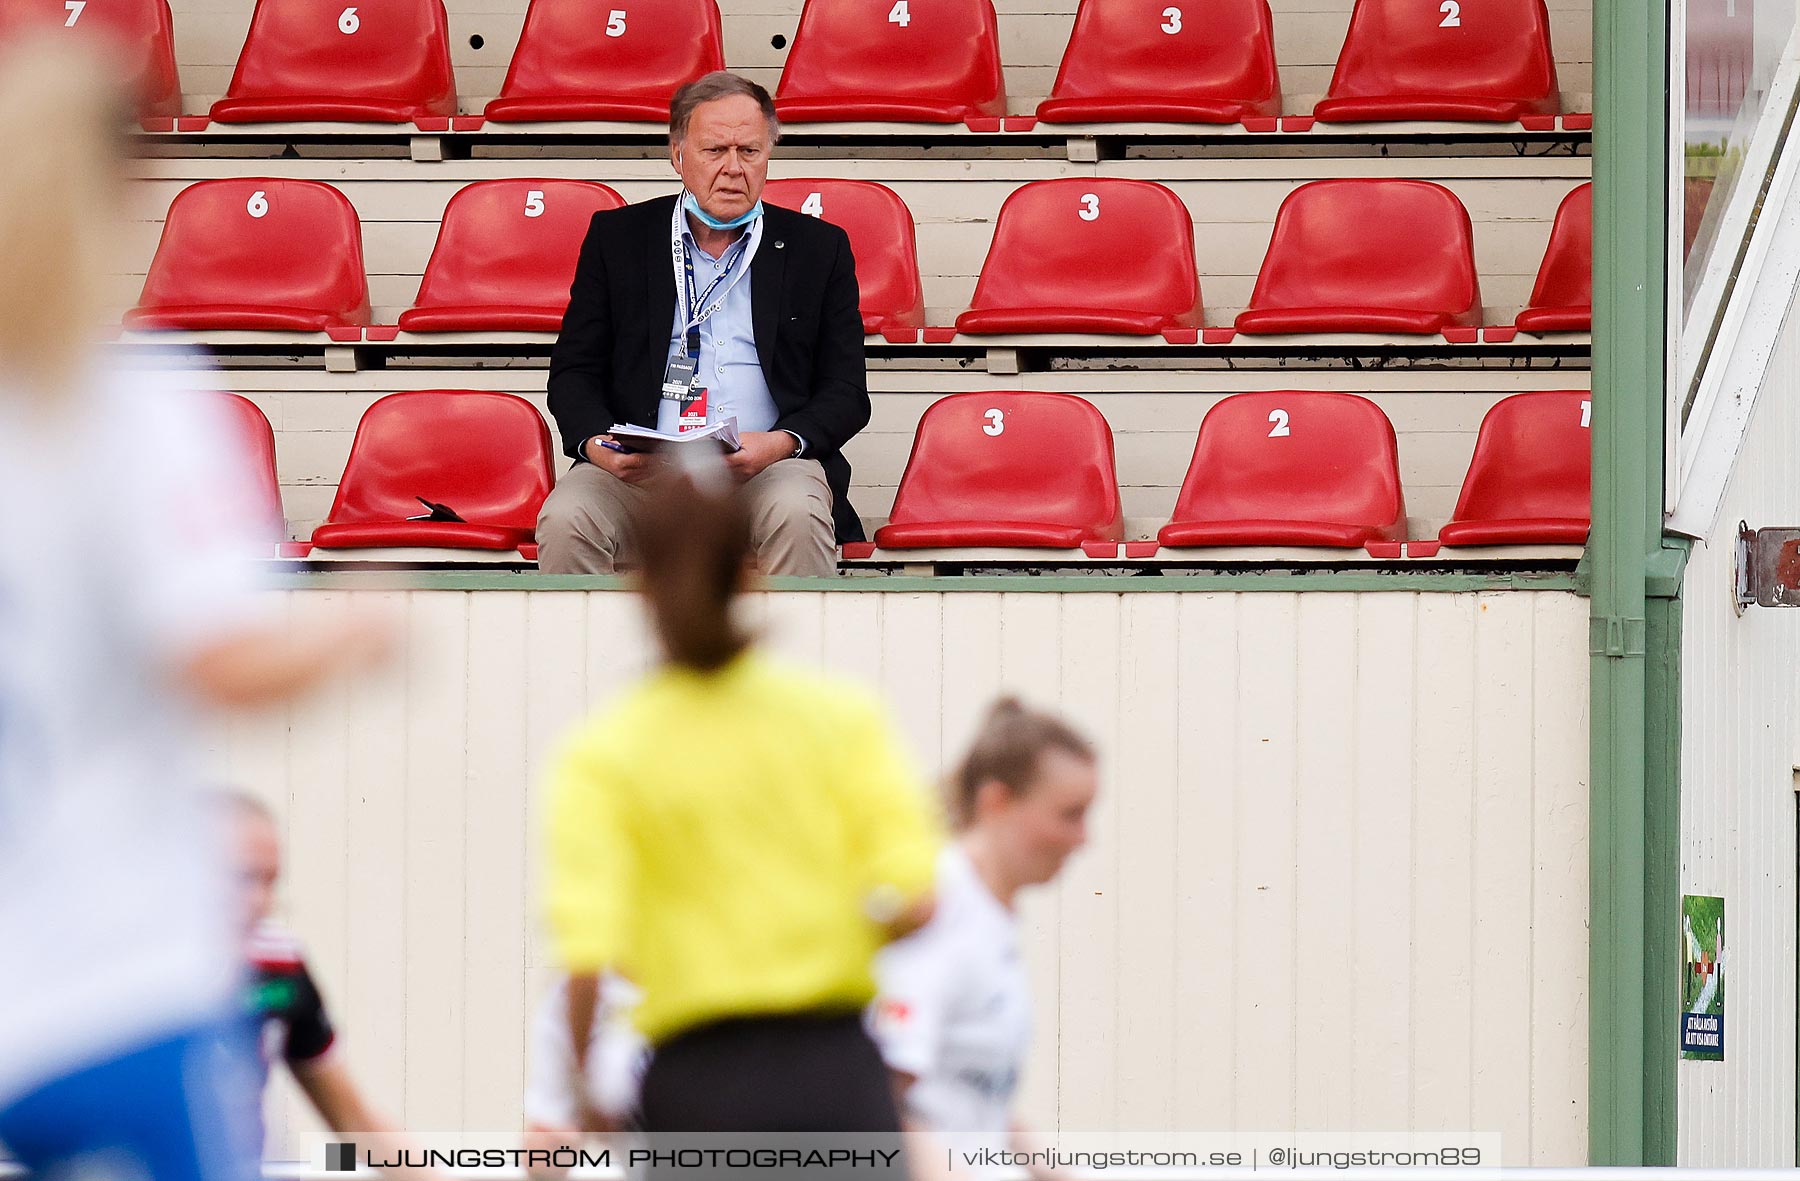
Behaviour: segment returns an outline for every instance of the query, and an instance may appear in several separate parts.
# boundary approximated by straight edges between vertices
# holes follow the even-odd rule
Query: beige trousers
[[[743,485],[739,494],[748,498],[758,569],[769,575],[829,576],[837,571],[832,495],[820,464],[812,459],[792,458],[776,462]],[[591,463],[580,463],[565,473],[544,503],[538,521],[539,569],[547,573],[605,574],[633,563],[626,526],[630,515],[647,493],[645,484],[631,485]]]

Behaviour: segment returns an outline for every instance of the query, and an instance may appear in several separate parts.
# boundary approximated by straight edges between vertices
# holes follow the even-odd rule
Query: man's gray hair
[[[757,103],[767,123],[771,145],[780,140],[780,124],[773,101],[766,89],[755,82],[722,70],[709,73],[677,90],[671,100],[669,136],[671,144],[679,143],[685,136],[694,111],[702,104],[738,95],[749,97]]]

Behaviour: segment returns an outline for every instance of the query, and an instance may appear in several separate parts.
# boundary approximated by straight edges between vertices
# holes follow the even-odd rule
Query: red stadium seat
[[[382,0],[381,4],[349,3],[345,0],[257,0],[249,31],[226,95],[211,107],[210,119],[222,123],[317,121],[401,123],[448,118],[456,113],[457,99],[448,46],[447,17],[441,0]]]
[[[1531,333],[1592,331],[1592,183],[1576,187],[1560,204],[1548,245],[1528,306],[1516,319],[1516,328]]]
[[[924,323],[924,308],[912,215],[900,197],[890,189],[874,182],[827,179],[786,179],[767,182],[762,199],[770,204],[801,211],[841,226],[849,236],[855,260],[864,334],[892,334],[896,339],[913,340]]]
[[[574,120],[667,122],[672,95],[681,85],[724,66],[720,13],[714,0],[610,0],[600,9],[585,0],[532,0],[500,95],[485,107],[486,119],[503,122]]]
[[[1037,107],[1037,119],[1048,122],[1148,121],[1226,123],[1280,115],[1281,94],[1274,51],[1272,21],[1266,0],[1082,0],[1050,98]]]
[[[254,491],[260,516],[268,523],[271,539],[285,539],[287,532],[277,473],[274,434],[269,421],[257,405],[239,394],[222,392],[213,395],[221,406],[256,482]]]
[[[1082,332],[1146,335],[1201,327],[1202,315],[1191,215],[1173,191],[1153,182],[1106,178],[1068,178],[1029,183],[1012,192],[1002,207],[970,308],[956,319],[961,333]]]
[[[1482,310],[1469,215],[1457,196],[1439,185],[1416,180],[1348,179],[1312,182],[1295,189],[1282,203],[1249,306],[1236,320],[1236,330],[1246,333],[1358,332],[1428,334],[1480,323]]]
[[[1471,464],[1450,523],[1441,528],[1438,541],[1445,545],[1584,544],[1590,531],[1591,395],[1588,391],[1558,391],[1515,394],[1497,403],[1483,419]]]
[[[990,0],[807,0],[774,98],[781,118],[790,121],[889,121],[935,123],[992,121],[995,132],[1006,105],[994,9]]]
[[[0,0],[0,36],[10,42],[31,25],[61,28],[85,42],[103,44],[116,55],[124,91],[136,98],[138,115],[144,119],[171,120],[181,114],[182,97],[174,51],[171,12],[165,0]]]
[[[1316,120],[1336,122],[1415,120],[1515,122],[1529,115],[1555,115],[1561,106],[1545,0],[1358,0],[1327,96],[1313,109]]]
[[[1163,547],[1262,545],[1360,547],[1369,542],[1404,538],[1406,519],[1394,429],[1384,413],[1368,399],[1344,393],[1280,391],[1233,395],[1218,403],[1205,417],[1172,520],[1157,535]]]
[[[981,392],[950,395],[932,404],[922,418],[888,524],[876,533],[876,545],[889,549],[980,546],[1074,548],[1088,541],[1120,540],[1123,534],[1123,516],[1115,472],[1112,436],[1106,420],[1093,405],[1077,397],[1058,393]]]
[[[394,393],[377,401],[363,415],[327,521],[312,533],[315,548],[425,547],[503,551],[532,543],[538,512],[554,481],[550,435],[543,418],[530,402],[511,394],[455,390]],[[431,511],[420,498],[453,511],[461,520],[408,520]]]
[[[458,191],[449,202],[413,308],[401,314],[398,327],[408,331],[559,331],[568,302],[577,258],[593,213],[624,205],[617,192],[602,184],[572,180],[529,179],[476,182]]]
[[[132,329],[320,331],[368,323],[369,301],[357,214],[343,194],[324,183],[271,178],[203,180],[180,192],[172,203],[137,306],[124,314],[124,325]]]

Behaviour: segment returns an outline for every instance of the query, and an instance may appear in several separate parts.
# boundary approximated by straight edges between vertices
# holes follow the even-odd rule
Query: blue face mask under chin
[[[685,210],[707,226],[716,230],[727,230],[740,228],[748,225],[763,215],[763,204],[759,201],[750,209],[738,217],[727,221],[717,219],[703,210],[691,193],[684,193],[683,202]]]

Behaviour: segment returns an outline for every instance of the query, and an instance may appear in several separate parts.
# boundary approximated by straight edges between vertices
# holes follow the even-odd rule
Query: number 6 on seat
[[[450,60],[447,20],[442,0],[382,0],[381,5],[344,5],[342,0],[258,0],[227,93],[211,107],[211,120],[222,123],[262,123],[296,121],[399,123],[446,119],[457,113],[456,87]]]

